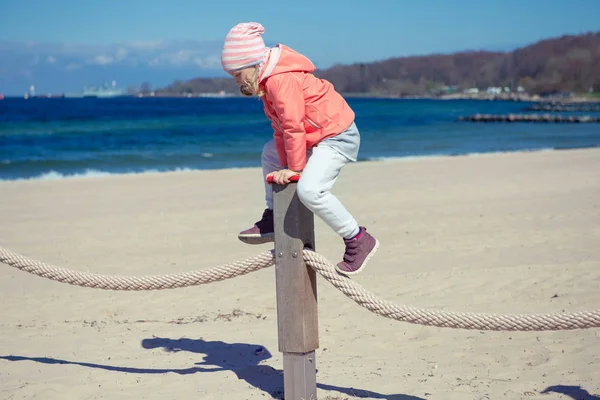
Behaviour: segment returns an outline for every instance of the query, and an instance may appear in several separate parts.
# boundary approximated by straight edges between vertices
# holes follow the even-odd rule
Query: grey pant
[[[349,238],[359,233],[359,226],[357,222],[336,197],[330,192],[343,166],[352,161],[356,161],[360,139],[357,127],[353,123],[350,128],[334,138],[326,139],[307,152],[307,162],[297,186],[297,195],[304,205],[342,237]],[[274,140],[270,140],[263,147],[261,160],[264,178],[269,173],[282,169],[279,160]],[[265,181],[266,203],[268,208],[273,209],[273,193],[271,185]]]

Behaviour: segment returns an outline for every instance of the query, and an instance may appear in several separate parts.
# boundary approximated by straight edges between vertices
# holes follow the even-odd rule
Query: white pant
[[[359,233],[359,226],[357,222],[336,197],[330,192],[343,166],[351,160],[347,158],[324,141],[307,152],[307,162],[297,186],[297,193],[300,200],[303,204],[342,237],[349,238]],[[273,209],[273,191],[271,185],[266,182],[266,174],[282,169],[279,160],[274,140],[270,140],[263,146],[261,161],[265,180],[266,203],[269,209]]]

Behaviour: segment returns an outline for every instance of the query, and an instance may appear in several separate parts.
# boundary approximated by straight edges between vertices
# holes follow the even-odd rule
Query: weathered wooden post
[[[283,354],[284,380],[284,395],[286,400],[316,400],[316,366],[315,351],[318,347],[318,324],[316,272],[303,261],[302,252],[305,247],[315,250],[314,215],[301,202],[296,194],[297,182],[286,185],[273,184],[274,200],[276,292],[277,302],[278,335],[279,349]]]

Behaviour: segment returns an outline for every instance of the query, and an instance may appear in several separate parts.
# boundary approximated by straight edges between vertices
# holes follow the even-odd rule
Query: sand
[[[600,309],[600,149],[431,158],[350,164],[344,171],[333,191],[382,244],[364,273],[352,278],[372,292],[392,302],[425,308],[494,313],[573,312]],[[277,345],[274,268],[226,281],[188,288],[146,292],[116,292],[72,286],[37,277],[1,264],[0,271],[0,399],[261,399],[282,397],[282,357]],[[258,219],[263,209],[260,169],[244,169],[101,177],[47,181],[0,182],[0,246],[44,262],[71,269],[105,274],[138,275],[173,273],[207,268],[243,259],[269,249],[270,245],[250,246],[237,241],[237,233]],[[600,399],[600,329],[547,332],[495,332],[426,327],[382,318],[357,305],[320,277],[318,281],[320,344],[317,354],[319,399],[356,398],[408,400],[425,399]],[[316,223],[316,250],[336,263],[344,250],[341,240],[318,219]]]

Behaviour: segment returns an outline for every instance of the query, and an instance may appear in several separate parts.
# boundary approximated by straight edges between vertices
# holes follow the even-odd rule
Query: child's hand
[[[271,173],[266,176],[268,177],[272,177],[273,181],[278,184],[285,184],[290,183],[290,178],[296,175],[300,175],[301,173],[300,172],[296,172],[288,169],[284,169],[282,170],[276,171]]]

